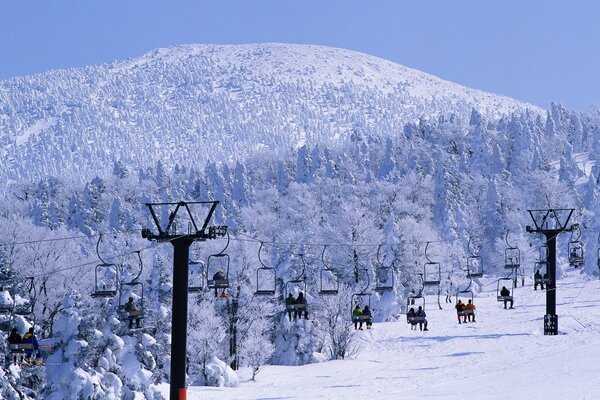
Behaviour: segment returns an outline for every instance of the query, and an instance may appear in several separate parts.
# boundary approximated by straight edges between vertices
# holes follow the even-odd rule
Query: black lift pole
[[[146,203],[159,233],[154,233],[148,228],[142,230],[142,237],[161,242],[171,242],[174,248],[173,267],[173,293],[172,316],[171,347],[170,389],[170,400],[185,400],[187,396],[186,391],[187,329],[188,303],[188,286],[189,248],[193,242],[215,239],[219,236],[226,236],[227,226],[207,226],[218,203],[217,201],[205,202],[151,203]],[[189,206],[200,205],[209,208],[202,227],[198,227]],[[166,227],[161,226],[160,221],[155,212],[155,208],[160,206],[175,207],[170,213]],[[185,219],[187,223],[187,232],[177,232],[176,218],[179,211],[187,215],[180,219]]]
[[[527,210],[534,222],[535,227],[527,226],[526,229],[528,233],[540,233],[544,235],[546,239],[546,244],[548,249],[547,266],[548,281],[546,283],[546,314],[544,317],[544,335],[558,335],[558,317],[556,313],[556,238],[561,232],[571,231],[579,226],[575,224],[568,228],[567,225],[575,209],[548,209],[546,210]],[[558,217],[563,217],[564,222]]]

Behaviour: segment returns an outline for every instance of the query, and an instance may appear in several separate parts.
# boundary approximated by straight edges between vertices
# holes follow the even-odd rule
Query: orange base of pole
[[[180,388],[179,391],[179,400],[187,400],[187,389],[185,388]]]

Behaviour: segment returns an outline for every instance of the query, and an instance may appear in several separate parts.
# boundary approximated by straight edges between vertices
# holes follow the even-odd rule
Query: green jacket
[[[362,314],[362,310],[360,309],[356,309],[356,307],[353,311],[352,315],[355,316],[363,315]]]

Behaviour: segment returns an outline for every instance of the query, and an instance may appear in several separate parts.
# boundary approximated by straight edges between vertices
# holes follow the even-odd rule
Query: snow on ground
[[[600,320],[600,281],[586,280],[585,276],[571,270],[559,283],[557,294],[557,312],[559,316],[559,336],[543,336],[543,316],[545,312],[545,293],[527,286],[515,289],[515,310],[504,310],[501,303],[496,302],[496,282],[490,278],[482,279],[485,291],[474,300],[478,308],[477,322],[458,325],[452,303],[443,310],[434,310],[434,298],[428,299],[427,308],[430,332],[411,331],[406,322],[375,323],[373,331],[358,331],[362,348],[356,359],[293,367],[283,366],[268,366],[257,376],[257,382],[250,382],[246,371],[241,372],[241,385],[237,388],[191,387],[188,391],[188,399],[218,400],[357,399],[379,400],[384,399],[596,399],[600,398],[600,386],[597,377],[600,372]],[[164,386],[166,395],[169,386]]]

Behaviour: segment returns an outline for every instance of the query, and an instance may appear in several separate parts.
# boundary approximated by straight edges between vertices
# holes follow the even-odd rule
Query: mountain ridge
[[[258,45],[184,45],[155,50],[139,57],[107,64],[62,70],[0,81],[0,149],[8,162],[0,170],[0,181],[25,179],[32,180],[65,172],[84,181],[94,176],[109,173],[111,164],[118,161],[135,168],[148,168],[158,160],[169,160],[174,163],[202,165],[211,160],[235,161],[264,148],[284,153],[307,142],[335,145],[351,139],[356,134],[383,138],[400,134],[406,123],[442,116],[456,118],[467,122],[473,109],[490,118],[498,118],[513,113],[531,113],[544,116],[542,109],[515,100],[467,88],[379,58],[347,50],[310,45],[264,44]]]

